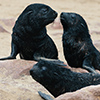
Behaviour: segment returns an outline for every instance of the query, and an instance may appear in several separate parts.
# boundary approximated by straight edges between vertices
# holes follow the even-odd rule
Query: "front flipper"
[[[33,56],[33,59],[37,61],[38,61],[40,57],[51,59],[58,59],[58,57],[56,53],[52,53],[51,51],[47,53],[47,51],[43,48],[38,48],[40,49],[36,50]]]
[[[97,73],[93,66],[92,65],[93,58],[94,57],[91,56],[87,57],[84,59],[82,67],[92,73]]]
[[[5,60],[16,59],[16,57],[10,56],[4,58],[0,58],[0,60]]]
[[[54,100],[49,96],[51,95],[48,95],[44,93],[43,93],[40,91],[38,91],[38,92],[42,99],[43,98],[45,100]]]
[[[5,60],[16,59],[16,57],[18,53],[18,48],[13,42],[11,45],[11,55],[7,57],[3,58],[0,58],[0,60]]]

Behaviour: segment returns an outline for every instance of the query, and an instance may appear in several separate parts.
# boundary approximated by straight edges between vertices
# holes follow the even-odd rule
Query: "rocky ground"
[[[99,51],[100,49],[100,12],[99,14],[100,8],[100,1],[98,0],[55,0],[20,0],[9,0],[11,1],[5,0],[1,0],[0,3],[0,47],[0,57],[4,57],[9,55],[10,53],[10,48],[12,28],[14,25],[15,21],[20,14],[27,5],[37,2],[38,3],[44,3],[50,6],[55,9],[58,13],[59,14],[57,20],[56,18],[55,22],[47,26],[48,32],[48,33],[52,38],[55,42],[57,46],[59,53],[59,59],[65,61],[62,50],[62,43],[61,38],[62,40],[62,36],[63,30],[62,32],[62,27],[59,20],[59,16],[61,12],[75,12],[81,14],[85,19],[87,21],[91,36],[92,39],[94,44],[97,48]],[[39,96],[37,92],[37,91],[41,90],[41,91],[49,94],[49,92],[42,86],[32,79],[30,75],[29,76],[29,71],[36,62],[32,61],[19,60],[19,56],[18,58],[17,56],[18,60],[4,61],[0,61],[0,100],[42,100]],[[81,69],[72,69],[72,70],[80,72],[80,71],[83,72],[83,70]],[[93,100],[88,98],[87,99],[83,98],[85,99],[78,99],[79,100]],[[98,87],[94,90],[93,91],[99,90],[99,88],[100,86],[95,86]],[[76,100],[76,99],[65,99],[68,100]],[[99,100],[99,98],[95,98],[97,99],[92,99],[95,100]],[[92,91],[92,89],[93,88],[89,87],[91,90]],[[83,89],[82,91],[88,91]],[[83,95],[84,98],[84,93],[82,93]],[[93,93],[95,92],[92,92],[89,94]],[[63,100],[64,100],[65,96],[65,94]],[[74,97],[74,92],[73,95]],[[57,99],[60,100],[62,99]]]
[[[64,93],[66,94],[61,95],[55,99],[53,100],[100,100],[100,85],[95,85],[97,86],[89,86],[81,89],[74,92]]]

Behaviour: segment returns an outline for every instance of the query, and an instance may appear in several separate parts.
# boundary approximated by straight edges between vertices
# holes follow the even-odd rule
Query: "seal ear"
[[[33,11],[29,11],[25,14],[29,15],[27,14],[33,13]]]
[[[29,15],[29,14],[33,13],[33,11],[29,11],[25,13],[24,17],[28,17]]]
[[[41,57],[37,57],[38,60],[46,61],[54,64],[58,66],[68,66],[64,64],[64,62],[58,59],[52,59]]]

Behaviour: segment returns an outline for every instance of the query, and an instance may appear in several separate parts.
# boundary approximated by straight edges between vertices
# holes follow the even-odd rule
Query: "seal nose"
[[[54,14],[57,18],[58,13],[55,11],[53,11],[53,16]]]
[[[62,11],[61,16],[63,16],[64,12],[63,13]]]
[[[33,71],[31,68],[30,73],[31,76],[33,72]]]
[[[62,12],[61,15],[62,16],[65,14]]]
[[[68,13],[62,12],[60,16],[61,17],[63,17]]]

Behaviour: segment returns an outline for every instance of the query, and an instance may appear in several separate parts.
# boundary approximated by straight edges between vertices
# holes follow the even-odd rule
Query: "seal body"
[[[87,86],[100,84],[100,74],[90,73],[80,73],[74,72],[69,69],[62,67],[63,66],[64,66],[62,62],[56,61],[52,62],[54,61],[47,60],[49,61],[44,60],[40,60],[37,64],[36,63],[30,71],[30,74],[33,78],[34,79],[42,85],[55,97],[56,97],[64,93],[68,92],[72,92]],[[39,94],[41,95],[40,91]],[[45,95],[44,96],[45,98]]]
[[[78,15],[80,14],[72,13],[61,13],[60,20],[61,18],[61,22],[63,26],[63,32],[64,30],[62,39],[63,45],[63,50],[65,58],[68,63],[71,67],[81,67],[86,69],[91,72],[95,72],[94,68],[100,70],[100,53],[94,46],[91,39],[88,29],[88,27],[85,21],[82,16]]]
[[[37,4],[32,4],[26,7],[25,9],[18,18],[16,22],[14,27],[13,28],[12,38],[11,49],[11,55],[9,57],[5,58],[1,58],[0,60],[11,59],[15,59],[18,53],[19,53],[21,59],[32,60],[37,60],[37,57],[43,57],[47,58],[56,59],[58,58],[58,52],[55,44],[48,34],[47,35],[46,25],[47,25],[55,20],[54,19],[57,17],[57,12],[55,11],[50,7],[44,4],[40,4],[36,3]]]

